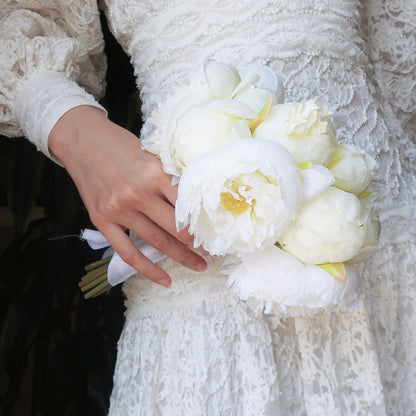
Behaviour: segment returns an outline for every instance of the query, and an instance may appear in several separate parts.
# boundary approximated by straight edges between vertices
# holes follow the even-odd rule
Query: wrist
[[[22,86],[18,94],[15,102],[14,111],[15,116],[24,135],[41,151],[48,157],[58,163],[60,162],[50,154],[48,146],[48,139],[50,132],[59,119],[71,109],[81,105],[96,107],[105,112],[104,108],[98,104],[94,97],[88,93],[80,86],[75,82],[68,79],[64,73],[53,71],[40,71],[39,73],[29,76],[28,79],[22,80]]]
[[[87,105],[81,105],[71,109],[62,115],[51,130],[48,137],[48,145],[50,153],[65,166],[71,158],[76,149],[83,145],[88,145],[84,142],[83,137],[93,137],[93,134],[88,134],[88,130],[92,131],[99,126],[101,127],[103,122],[105,123],[109,122],[104,112],[95,107]]]

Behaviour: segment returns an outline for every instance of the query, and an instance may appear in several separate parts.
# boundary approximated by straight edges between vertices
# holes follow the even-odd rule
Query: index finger
[[[167,273],[141,253],[139,249],[134,244],[127,234],[126,235],[120,226],[112,225],[101,231],[108,241],[124,262],[128,264],[144,276],[154,282],[166,287],[171,286],[171,279]]]
[[[161,188],[162,196],[166,198],[173,207],[175,207],[177,198],[178,196],[178,185],[172,185],[171,182],[171,178],[170,181],[166,180],[161,183]],[[172,178],[171,176],[168,177]]]

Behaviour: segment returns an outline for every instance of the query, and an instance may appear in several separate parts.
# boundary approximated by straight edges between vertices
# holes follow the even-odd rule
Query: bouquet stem
[[[85,266],[85,271],[87,271],[87,272],[98,268],[99,267],[103,265],[108,265],[111,259],[111,256],[109,256],[101,259]]]
[[[84,294],[84,298],[87,299],[91,297],[96,297],[105,292],[111,289],[112,286],[109,284],[107,280],[104,281],[97,285],[95,287]]]
[[[109,283],[107,277],[108,265],[112,257],[110,256],[90,264],[85,267],[86,274],[82,278],[78,285],[84,294],[84,298],[86,299],[97,296],[107,291],[112,287]]]

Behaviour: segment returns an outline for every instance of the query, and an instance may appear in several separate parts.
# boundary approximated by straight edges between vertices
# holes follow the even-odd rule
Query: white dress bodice
[[[412,297],[416,295],[416,286],[412,279],[403,279],[403,275],[415,275],[411,261],[416,246],[405,243],[415,241],[416,222],[411,207],[416,187],[413,165],[415,156],[415,147],[399,113],[406,118],[403,111],[385,101],[380,85],[372,76],[383,71],[382,62],[373,63],[370,36],[375,34],[377,24],[383,25],[373,16],[367,27],[365,11],[359,1],[322,0],[282,1],[179,1],[126,1],[107,2],[110,21],[115,35],[132,58],[142,99],[142,109],[145,121],[157,108],[162,115],[170,97],[201,76],[204,61],[208,58],[230,63],[240,68],[251,62],[260,62],[269,66],[284,78],[288,100],[304,100],[312,97],[331,108],[334,114],[334,122],[340,141],[357,144],[376,157],[378,165],[376,185],[384,199],[381,205],[382,232],[379,252],[361,268],[365,282],[365,300],[356,313],[336,313],[282,320],[274,329],[274,335],[283,332],[286,325],[290,325],[302,358],[290,356],[291,367],[298,368],[301,383],[292,379],[289,398],[300,394],[306,403],[305,407],[293,407],[289,414],[397,414],[397,405],[405,415],[416,405],[404,386],[414,386],[416,371],[404,370],[406,362],[416,362],[410,346],[416,341]],[[172,311],[172,304],[188,305],[201,296],[211,298],[213,279],[176,269],[171,265],[165,264],[175,283],[168,294],[144,281],[132,279],[125,288],[131,310],[147,310],[150,299],[156,299],[157,309]],[[346,388],[349,394],[337,399],[334,386],[340,383],[355,385]],[[355,380],[337,373],[343,365],[355,374]],[[391,356],[393,350],[398,359],[377,361],[375,354],[381,353],[381,357]],[[366,379],[372,380],[366,390],[358,393],[357,387]],[[400,266],[392,270],[392,259],[400,254]],[[389,393],[383,395],[378,379],[389,386]],[[325,371],[321,371],[322,362],[331,363]],[[284,406],[274,405],[281,410],[271,414],[282,414]],[[269,386],[276,386],[276,381],[269,380]],[[334,341],[347,336],[349,341]],[[288,388],[280,381],[280,390]]]
[[[286,100],[304,100],[312,97],[331,108],[334,114],[334,122],[340,141],[358,144],[378,158],[379,171],[377,177],[383,191],[385,187],[389,196],[405,197],[405,191],[399,196],[400,180],[404,179],[402,186],[414,188],[414,176],[406,174],[413,169],[414,150],[409,135],[403,134],[401,123],[391,119],[394,110],[384,99],[371,75],[376,68],[380,71],[380,61],[374,66],[371,61],[367,30],[369,26],[362,24],[365,18],[360,1],[321,0],[241,1],[226,1],[212,0],[203,3],[199,1],[142,1],[121,0],[107,3],[109,20],[117,38],[132,59],[142,100],[142,112],[145,119],[159,106],[179,90],[201,75],[204,61],[209,57],[241,68],[251,62],[260,62],[269,66],[284,78],[286,91]],[[397,146],[409,148],[408,155],[398,159]],[[398,43],[396,53],[405,45]],[[407,78],[411,86],[416,79]],[[389,117],[389,124],[385,123],[384,117]]]

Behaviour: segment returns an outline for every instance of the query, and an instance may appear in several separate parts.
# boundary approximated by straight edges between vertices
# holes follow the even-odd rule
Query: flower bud
[[[334,176],[335,178],[335,186],[343,190],[359,195],[366,189],[370,182],[372,177],[372,173],[376,165],[375,161],[372,157],[356,146],[345,144],[340,144],[337,148],[335,153],[328,167]]]
[[[313,264],[334,263],[347,261],[358,254],[364,242],[366,231],[364,225],[367,220],[367,212],[363,208],[358,198],[353,194],[341,190],[332,186],[319,196],[303,206],[299,211],[297,219],[290,229],[279,241],[283,249],[304,262]]]

